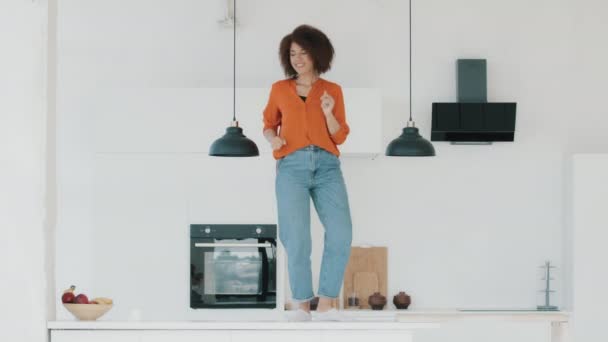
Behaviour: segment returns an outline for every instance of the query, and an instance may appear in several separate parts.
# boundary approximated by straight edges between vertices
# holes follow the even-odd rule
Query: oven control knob
[[[205,230],[205,233],[209,234],[211,231],[211,229],[209,228],[205,228],[204,232]]]
[[[257,234],[261,234],[262,230],[262,229],[258,227],[257,229],[256,227],[256,232]]]

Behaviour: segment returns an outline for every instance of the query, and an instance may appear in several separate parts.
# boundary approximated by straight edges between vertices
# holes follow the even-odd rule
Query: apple
[[[89,302],[88,297],[84,294],[78,294],[74,299],[74,303],[79,304],[89,304]]]
[[[67,292],[63,294],[61,298],[62,299],[62,303],[71,303],[74,301],[75,297],[74,293],[72,292]]]
[[[70,288],[64,291],[62,297],[62,303],[71,303],[74,301],[75,297],[74,293],[75,287],[74,285],[71,285]]]

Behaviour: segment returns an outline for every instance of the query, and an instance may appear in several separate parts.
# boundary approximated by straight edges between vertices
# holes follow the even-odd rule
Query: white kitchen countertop
[[[341,322],[288,322],[284,319],[250,320],[232,320],[228,321],[214,320],[180,321],[112,321],[108,320],[90,321],[67,320],[63,321],[48,321],[47,328],[53,330],[197,330],[407,330],[439,327],[439,323],[452,320],[467,319],[486,319],[557,322],[569,322],[569,312],[565,311],[504,310],[478,309],[423,309],[386,310],[378,311],[368,310],[342,311],[351,321]]]
[[[422,323],[384,322],[376,321],[372,322],[360,321],[338,322],[282,322],[278,321],[256,322],[222,322],[200,321],[89,321],[48,321],[47,328],[53,330],[408,330],[430,328],[436,328],[440,326],[436,323]]]
[[[459,319],[489,319],[506,320],[529,321],[564,322],[569,321],[570,312],[564,311],[542,311],[518,309],[440,309],[430,310],[400,310],[395,314],[396,321],[403,322],[438,322]]]

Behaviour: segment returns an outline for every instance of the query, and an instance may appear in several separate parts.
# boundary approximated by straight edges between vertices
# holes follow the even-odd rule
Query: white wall
[[[413,298],[412,308],[447,307],[535,307],[541,298],[536,291],[542,288],[538,266],[546,259],[558,265],[556,305],[568,304],[566,293],[569,265],[563,258],[568,255],[565,187],[566,155],[576,149],[607,147],[601,134],[608,121],[600,104],[602,84],[598,75],[608,76],[598,42],[605,24],[594,16],[607,10],[601,1],[544,0],[524,1],[414,1],[413,94],[414,118],[425,136],[429,137],[431,102],[456,100],[456,58],[486,58],[488,62],[488,100],[518,102],[516,142],[481,146],[456,146],[436,142],[437,157],[429,159],[342,159],[353,213],[355,242],[389,246],[389,294],[405,289]],[[217,160],[205,156],[211,137],[182,134],[190,127],[172,117],[186,117],[215,125],[221,115],[229,119],[231,102],[223,112],[204,112],[195,93],[203,88],[222,88],[231,86],[231,31],[217,26],[223,14],[223,1],[176,1],[172,2],[65,0],[59,1],[59,67],[57,136],[59,206],[57,236],[57,288],[75,283],[85,291],[114,297],[120,302],[107,318],[126,318],[131,308],[142,308],[146,319],[198,318],[203,314],[187,310],[187,241],[189,222],[275,222],[273,187],[274,165],[271,159]],[[276,51],[280,38],[300,22],[316,25],[328,33],[338,50],[335,66],[326,77],[349,87],[378,87],[383,93],[382,116],[384,145],[398,135],[405,121],[408,104],[407,2],[395,0],[311,2],[295,11],[295,1],[257,0],[238,2],[239,27],[237,66],[239,87],[262,88],[281,77]],[[141,133],[171,144],[181,142],[188,148],[178,151],[163,145],[145,153],[99,149],[98,139],[124,133],[121,127],[102,126],[109,107],[133,107],[132,116],[125,114],[125,125],[136,125],[136,120],[155,110],[129,142],[137,146]],[[123,102],[126,92],[148,95],[150,101]],[[578,101],[589,84],[598,103]],[[322,228],[315,219],[314,234],[319,242]],[[313,262],[318,264],[322,245],[315,247]],[[584,61],[591,63],[580,71],[572,66]],[[247,126],[246,135],[260,134],[254,127]],[[59,306],[58,318],[70,317]]]
[[[46,304],[45,242],[46,232],[44,228],[45,210],[45,147],[46,103],[45,99],[46,51],[46,1],[0,1],[0,83],[0,301],[0,341],[44,341],[46,337]]]

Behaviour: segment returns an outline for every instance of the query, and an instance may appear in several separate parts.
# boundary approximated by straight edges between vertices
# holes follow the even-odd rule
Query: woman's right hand
[[[272,138],[270,142],[272,150],[277,150],[281,148],[282,146],[286,144],[286,141],[282,138],[278,136],[276,136]]]

